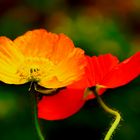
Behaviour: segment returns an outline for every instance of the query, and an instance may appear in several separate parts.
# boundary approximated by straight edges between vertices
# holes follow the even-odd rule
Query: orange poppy
[[[0,37],[0,80],[5,83],[10,84],[23,84],[27,82],[34,82],[43,87],[48,88],[48,93],[62,87],[65,87],[70,84],[81,79],[85,71],[84,69],[86,64],[84,53],[82,49],[75,47],[73,43],[66,35],[62,34],[56,35],[58,34],[50,33],[43,29],[39,29],[37,30],[29,31],[12,41],[6,37]],[[83,96],[84,96],[84,90],[70,89],[65,88],[60,90],[57,94],[48,96],[44,96],[38,103],[38,114],[39,118],[54,120],[63,119],[68,117],[75,113],[82,107],[86,100]]]
[[[83,50],[79,48],[75,48],[74,44],[73,43],[67,36],[63,34],[59,34],[59,35],[48,32],[46,30],[42,29],[37,29],[39,30],[28,31],[28,32],[12,41],[6,37],[0,37],[0,68],[1,66],[0,73],[0,80],[8,84],[23,84],[31,81],[36,82],[40,85],[46,88],[57,88],[66,86],[74,82],[75,81],[79,80],[84,73],[84,68],[85,64],[84,57],[84,52]]]

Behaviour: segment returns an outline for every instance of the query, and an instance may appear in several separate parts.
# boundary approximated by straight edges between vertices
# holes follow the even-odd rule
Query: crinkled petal
[[[31,57],[42,58],[47,59],[52,62],[53,66],[52,68],[51,66],[51,71],[48,73],[43,72],[45,73],[43,74],[47,76],[41,76],[41,77],[38,84],[44,87],[49,88],[55,88],[62,87],[66,86],[74,81],[78,81],[84,73],[85,61],[84,52],[83,50],[79,48],[75,48],[75,47],[71,39],[69,39],[66,35],[62,34],[57,35],[57,34],[50,33],[43,29],[39,29],[37,30],[29,31],[23,35],[14,40],[14,42],[19,49],[20,49],[24,56],[33,58]],[[51,77],[50,75],[48,79],[48,76],[51,72]],[[49,66],[45,66],[48,67],[49,70]]]
[[[0,37],[0,79],[1,81],[6,83],[9,84],[20,84],[26,82],[24,81],[20,81],[20,80],[16,73],[17,72],[17,68],[22,60],[23,60],[23,56],[22,55],[18,49],[11,40],[5,37]]]
[[[59,62],[55,67],[53,72],[54,76],[53,78],[52,76],[52,79],[48,81],[46,77],[44,77],[40,80],[39,84],[42,86],[46,87],[47,88],[54,88],[63,87],[68,85],[74,82],[79,80],[83,76],[85,71],[84,72],[84,68],[86,64],[84,53],[84,51],[78,48],[76,48],[72,51],[74,52],[70,52],[67,57]]]
[[[67,88],[60,91],[56,95],[48,96],[43,96],[43,97],[40,102],[39,100],[38,107],[38,117],[43,119],[50,120],[55,120],[64,119],[71,116],[80,110],[84,104],[86,100],[85,98],[84,100],[84,90],[80,90],[70,89]]]
[[[55,63],[57,63],[62,60],[74,49],[74,45],[72,41],[66,36],[63,34],[58,35],[53,33],[48,32],[44,29],[37,29],[35,30],[29,31],[24,34],[25,35],[20,36],[14,40],[14,42],[16,45],[22,52],[25,56],[41,57],[45,57],[48,58]]]
[[[59,63],[60,62],[69,56],[71,55],[69,54],[73,54],[74,50],[77,50],[74,45],[74,44],[71,39],[70,39],[65,35],[61,33],[61,34],[58,35],[58,39],[59,37],[58,41],[54,44],[54,47],[53,52],[50,58],[55,64]],[[81,52],[83,52],[82,50]]]
[[[104,54],[106,55],[101,55],[97,57],[95,56],[92,57],[91,64],[91,71],[92,69],[91,74],[93,75],[91,75],[93,79],[92,78],[92,82],[95,81],[95,84],[100,84],[100,83],[106,74],[109,73],[112,68],[117,65],[119,61],[118,61],[117,57],[116,57],[111,54]]]
[[[21,51],[24,55],[24,56],[35,57],[47,57],[47,58],[51,57],[51,56],[54,52],[54,47],[57,42],[59,38],[58,35],[51,33],[50,33],[43,29],[37,29],[35,30],[26,32],[24,35],[20,36],[14,40],[14,42],[16,45]]]
[[[131,57],[122,62],[112,69],[104,78],[100,84],[108,88],[113,88],[118,87],[124,85],[128,83],[132,80],[138,76],[139,76],[140,72],[140,52],[137,53]]]
[[[117,65],[119,61],[118,60],[116,57],[110,54],[104,54],[106,55],[101,55],[97,57],[96,56],[90,57],[91,56],[86,56],[87,65],[85,69],[85,75],[77,82],[76,82],[69,86],[69,87],[74,88],[85,88],[94,86],[99,84],[100,86],[100,83],[106,74],[109,73],[112,68]]]

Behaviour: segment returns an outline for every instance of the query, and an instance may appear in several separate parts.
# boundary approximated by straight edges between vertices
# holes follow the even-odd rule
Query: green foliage
[[[64,19],[63,23],[59,26],[54,29],[54,31],[59,32],[63,32],[71,37],[74,41],[77,46],[81,47],[85,50],[87,54],[93,55],[98,54],[111,53],[121,58],[122,59],[126,58],[131,50],[129,50],[133,47],[130,44],[130,43],[123,35],[119,30],[119,28],[116,23],[109,19],[105,19],[102,17],[94,17],[94,19],[92,19],[89,17],[84,17],[80,16],[75,19],[74,20],[69,18],[70,19]],[[125,53],[125,57],[124,55]]]

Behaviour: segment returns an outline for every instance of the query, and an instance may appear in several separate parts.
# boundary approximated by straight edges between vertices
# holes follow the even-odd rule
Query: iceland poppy
[[[87,56],[86,58],[88,65],[86,66],[86,70],[85,74],[81,80],[70,86],[70,87],[77,88],[84,88],[96,86],[96,87],[103,88],[107,89],[108,88],[114,88],[125,85],[138,76],[139,76],[140,70],[140,52],[138,52],[132,56],[121,62],[120,63],[117,57],[112,55],[113,54],[107,54],[96,56],[91,56],[93,57]],[[104,90],[102,88],[101,92],[101,94]]]
[[[77,81],[83,75],[84,71],[83,67],[85,66],[84,59],[84,52],[83,50],[79,48],[75,48],[73,43],[68,37],[63,34],[59,34],[59,35],[47,32],[46,30],[40,29],[41,30],[37,30],[29,31],[23,35],[17,38],[13,41],[5,37],[0,37],[0,67],[1,65],[0,73],[0,80],[8,84],[23,84],[27,82],[33,81],[46,88],[55,88],[62,87],[66,86],[74,81]]]
[[[37,29],[39,30],[28,31],[23,35],[18,37],[13,41],[6,37],[0,37],[0,81],[9,84],[23,84],[28,82],[32,82],[38,84],[38,85],[48,89],[48,91],[54,91],[60,89],[57,94],[50,96],[45,96],[39,101],[38,105],[38,109],[39,117],[42,118],[52,120],[65,118],[73,114],[81,108],[85,101],[83,97],[83,90],[78,90],[63,88],[72,83],[79,80],[84,74],[85,60],[84,52],[81,48],[76,48],[73,43],[66,35],[62,34],[56,35],[58,34],[50,33],[43,29]]]
[[[85,74],[81,80],[77,82],[70,86],[70,87],[77,88],[87,88],[87,90],[86,95],[90,95],[90,98],[94,98],[96,97],[98,102],[105,111],[114,116],[115,116],[115,120],[109,129],[104,139],[107,140],[109,140],[111,137],[113,132],[114,132],[118,125],[121,119],[121,116],[119,112],[108,107],[102,100],[99,95],[100,95],[109,88],[115,88],[124,85],[128,83],[139,75],[140,71],[140,51],[129,58],[119,63],[119,60],[114,56],[110,54],[101,55],[97,57],[98,56],[89,57],[88,55],[86,58],[88,63],[85,70],[86,71]]]

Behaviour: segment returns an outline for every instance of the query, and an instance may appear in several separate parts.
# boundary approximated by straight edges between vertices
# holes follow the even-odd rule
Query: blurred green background
[[[134,54],[135,52],[140,51],[140,0],[71,0],[0,0],[0,36],[6,36],[13,39],[29,30],[37,28],[45,28],[51,32],[64,33],[70,37],[74,41],[75,45],[82,48],[90,55],[97,55],[107,53],[111,53],[117,56],[122,60]],[[28,92],[29,84],[19,86],[7,85],[0,82],[0,140],[7,140],[11,139],[18,140],[38,140],[34,125],[32,113],[30,96]],[[75,140],[80,139],[91,140],[99,140],[103,139],[105,133],[108,129],[113,118],[102,110],[102,109],[95,100],[87,102],[83,108],[75,115],[67,119],[59,121],[49,121],[41,120],[41,123],[44,129],[44,133],[48,140],[54,140],[58,139],[65,140]],[[102,96],[103,100],[110,106],[120,111],[123,118],[118,129],[116,131],[113,137],[113,140],[138,140],[139,136],[140,126],[139,117],[140,119],[140,78],[137,78],[133,81],[125,86],[109,90]]]

